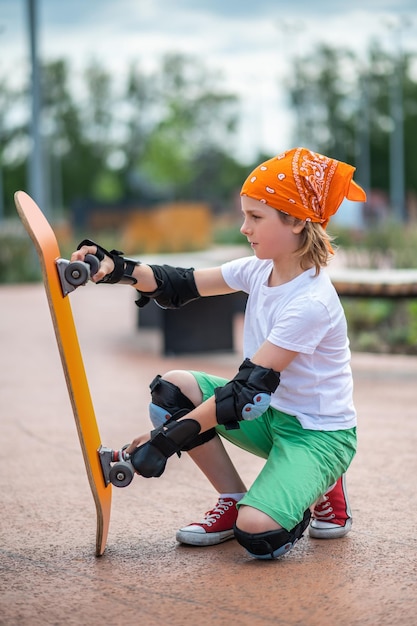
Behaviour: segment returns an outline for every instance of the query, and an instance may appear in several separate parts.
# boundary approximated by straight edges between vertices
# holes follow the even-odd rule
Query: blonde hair
[[[304,227],[300,234],[300,245],[297,250],[297,253],[300,258],[301,266],[304,270],[314,266],[316,270],[315,275],[319,274],[322,267],[326,267],[331,257],[334,253],[332,245],[332,238],[320,224],[315,222],[301,220],[287,214],[282,211],[277,211],[281,219],[285,224],[293,225],[297,225],[304,222]]]

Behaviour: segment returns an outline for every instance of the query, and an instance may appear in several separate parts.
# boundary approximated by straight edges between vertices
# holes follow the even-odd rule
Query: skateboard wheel
[[[95,255],[89,254],[88,253],[85,257],[85,262],[89,265],[90,269],[90,276],[94,276],[98,271],[99,269],[100,263],[98,259]]]
[[[89,275],[88,266],[87,268],[86,264],[80,261],[75,261],[66,265],[64,272],[65,278],[69,284],[75,287],[83,285],[88,281]]]
[[[109,473],[109,477],[110,481],[114,486],[119,487],[125,487],[129,485],[132,481],[134,476],[134,471],[130,463],[124,461],[120,461],[112,466]]]

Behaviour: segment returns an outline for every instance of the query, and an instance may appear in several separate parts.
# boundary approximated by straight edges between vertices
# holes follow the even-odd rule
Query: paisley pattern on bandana
[[[337,161],[321,154],[310,152],[306,154],[302,154],[303,148],[298,148],[295,152],[292,163],[294,179],[303,205],[306,209],[311,208],[320,222],[325,222],[325,213],[326,201],[329,191],[331,181],[336,170]]]

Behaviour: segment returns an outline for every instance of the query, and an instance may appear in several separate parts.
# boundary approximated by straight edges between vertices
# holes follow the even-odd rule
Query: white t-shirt
[[[251,358],[266,340],[275,345],[299,353],[282,373],[280,384],[271,399],[271,406],[286,413],[297,417],[303,428],[317,430],[340,430],[356,426],[356,414],[353,402],[353,383],[350,362],[350,352],[345,315],[338,296],[327,273],[323,270],[315,277],[315,269],[307,270],[288,283],[275,287],[268,287],[268,281],[273,265],[271,260],[260,260],[255,257],[247,257],[226,263],[222,267],[223,276],[227,284],[232,288],[249,294],[245,315],[244,334],[244,358]]]

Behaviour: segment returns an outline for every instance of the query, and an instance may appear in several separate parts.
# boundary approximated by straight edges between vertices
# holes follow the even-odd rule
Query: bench
[[[412,269],[368,270],[362,269],[360,270],[348,269],[343,270],[329,271],[330,276],[339,296],[370,298],[389,298],[393,299],[402,298],[412,298],[417,296],[417,270]]]

